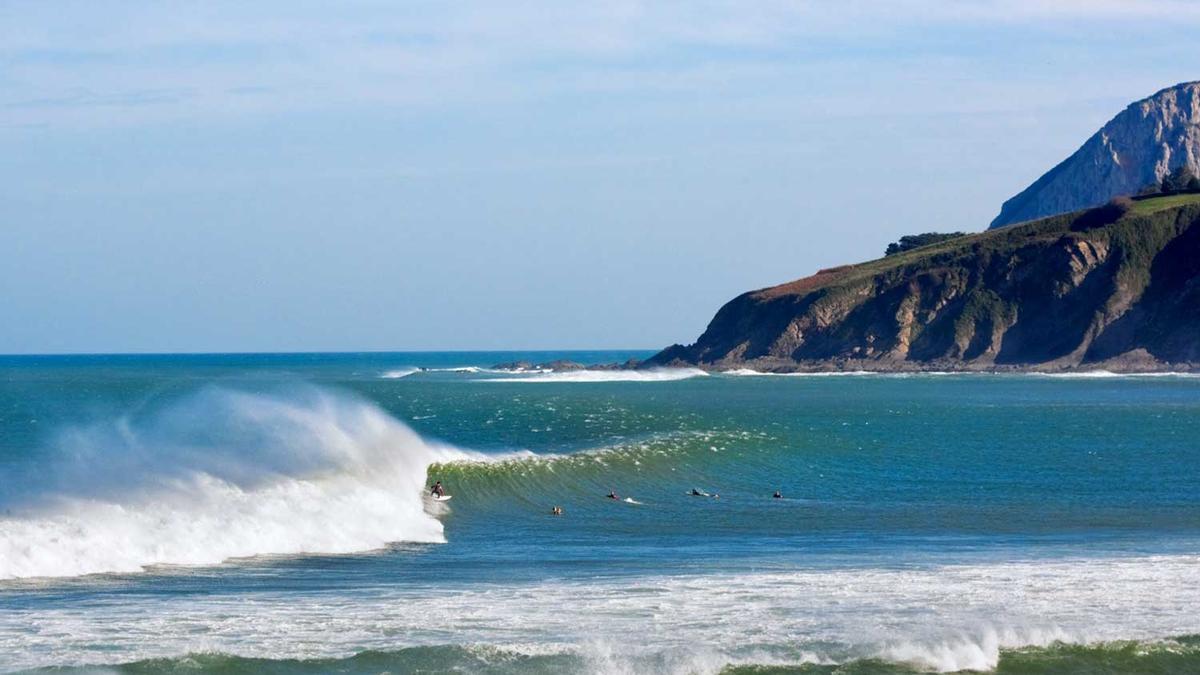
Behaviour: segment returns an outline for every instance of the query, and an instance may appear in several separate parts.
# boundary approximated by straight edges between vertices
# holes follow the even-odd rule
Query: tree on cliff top
[[[1160,187],[1161,193],[1172,193],[1186,191],[1200,191],[1200,180],[1187,165],[1182,165],[1163,178]]]
[[[889,243],[884,256],[889,256],[917,248],[964,236],[964,232],[944,233],[939,233],[929,232],[915,235],[906,235],[901,237],[898,242]]]

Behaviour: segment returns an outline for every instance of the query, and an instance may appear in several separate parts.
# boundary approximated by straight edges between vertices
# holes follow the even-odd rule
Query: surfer
[[[441,497],[445,496],[445,490],[440,480],[435,482],[431,489],[431,496],[437,497]]]
[[[611,489],[607,496],[607,498],[614,500],[619,500],[619,496],[613,491]]]
[[[692,488],[691,492],[691,496],[707,496],[696,488]]]
[[[782,499],[782,495],[780,490],[776,490],[773,495],[774,500],[775,499]]]
[[[554,506],[551,511],[551,515],[555,516],[559,516],[563,514],[563,509],[559,506]]]

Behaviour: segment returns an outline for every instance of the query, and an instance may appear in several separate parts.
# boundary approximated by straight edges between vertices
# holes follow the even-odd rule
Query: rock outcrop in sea
[[[990,227],[996,228],[1043,217],[1097,206],[1118,195],[1133,195],[1152,185],[1158,185],[1166,175],[1182,167],[1188,167],[1194,175],[1200,176],[1200,82],[1188,82],[1164,89],[1150,97],[1133,103],[1092,136],[1072,155],[1018,194],[1006,201]]]

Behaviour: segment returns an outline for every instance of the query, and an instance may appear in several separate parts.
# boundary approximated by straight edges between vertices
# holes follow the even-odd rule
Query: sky
[[[1200,79],[1196,64],[1200,3],[1099,0],[897,2],[816,1],[550,2],[157,2],[0,0],[0,353],[298,351],[651,348],[694,341],[720,305],[742,292],[809,275],[821,268],[875,258],[900,235],[928,231],[983,230],[1009,197],[1063,159],[1127,104],[1178,82]]]

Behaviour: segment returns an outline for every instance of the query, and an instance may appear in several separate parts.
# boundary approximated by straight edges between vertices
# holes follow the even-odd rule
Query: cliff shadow
[[[1115,273],[1118,268],[1120,255],[1112,255],[1085,272],[1076,286],[1072,279],[1072,263],[1076,260],[1069,248],[1075,242],[1066,238],[1060,240],[1057,252],[1041,263],[1025,269],[1005,295],[1013,300],[1018,309],[1015,323],[1004,333],[995,364],[1022,364],[1051,362],[1069,356],[1083,344],[1096,319],[1116,289]]]
[[[1169,362],[1200,362],[1200,345],[1196,342],[1200,333],[1200,221],[1195,221],[1169,243],[1153,258],[1150,269],[1150,280],[1142,296],[1133,307],[1100,334],[1086,354],[1085,361],[1104,361],[1141,348],[1159,360]]]

